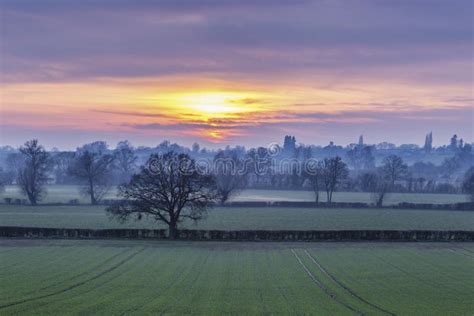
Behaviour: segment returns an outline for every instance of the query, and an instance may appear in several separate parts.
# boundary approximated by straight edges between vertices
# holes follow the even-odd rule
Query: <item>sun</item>
[[[222,141],[226,139],[231,135],[237,135],[233,129],[249,122],[261,112],[266,109],[266,96],[262,92],[245,90],[240,91],[232,90],[177,90],[179,91],[167,92],[147,98],[148,104],[158,112],[161,117],[155,120],[160,120],[160,124],[165,125],[181,124],[184,130],[187,126],[201,136],[209,141],[216,142]]]
[[[181,98],[185,102],[186,106],[197,111],[209,114],[213,113],[218,114],[222,114],[240,112],[242,109],[237,105],[232,103],[235,96],[228,93],[218,93],[215,92],[211,93],[202,93],[186,95]]]
[[[205,120],[220,118],[224,119],[227,118],[237,117],[245,113],[251,112],[256,110],[258,106],[257,104],[251,104],[244,101],[255,97],[252,94],[244,92],[228,91],[191,91],[166,95],[165,104],[172,107],[170,110],[176,113],[187,115],[190,115],[195,118]]]

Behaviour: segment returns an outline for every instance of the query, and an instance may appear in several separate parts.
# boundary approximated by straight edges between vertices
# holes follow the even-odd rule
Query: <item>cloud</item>
[[[171,124],[149,123],[123,124],[128,128],[139,130],[162,130],[182,132],[211,130],[224,132],[229,130],[242,135],[258,135],[262,130],[271,129],[279,130],[292,129],[298,131],[316,128],[329,129],[339,128],[347,133],[349,129],[359,126],[370,127],[380,127],[392,125],[402,126],[409,121],[423,121],[429,123],[434,129],[439,123],[454,122],[460,122],[460,120],[468,120],[473,111],[471,107],[459,107],[461,108],[441,109],[406,109],[394,112],[381,109],[376,109],[368,111],[343,111],[334,113],[320,112],[302,112],[284,111],[246,114],[245,116],[234,119],[213,119],[206,121],[190,121]],[[423,125],[425,129],[430,128]],[[227,140],[224,136],[223,140]]]
[[[454,4],[444,1],[397,3],[382,3],[378,1],[348,2],[332,1],[271,1],[223,1],[214,0],[200,1],[114,1],[112,6],[110,1],[31,1],[1,1],[0,6],[3,22],[1,54],[2,58],[2,81],[37,81],[72,80],[80,78],[165,76],[169,75],[211,73],[217,76],[236,74],[267,77],[274,73],[284,73],[290,71],[335,72],[351,70],[364,73],[374,67],[384,69],[393,65],[407,70],[417,64],[435,63],[440,70],[447,62],[460,61],[466,65],[472,61],[473,38],[471,1],[458,1]],[[466,76],[468,69],[457,76]]]
[[[8,137],[12,139],[36,130],[41,135],[47,129],[74,127],[74,132],[87,134],[86,127],[113,138],[117,135],[138,135],[151,142],[158,136],[189,140],[198,137],[205,140],[217,135],[220,141],[257,143],[290,133],[301,135],[301,140],[308,142],[332,138],[343,141],[360,133],[399,138],[433,129],[446,137],[452,132],[472,134],[472,90],[473,56],[472,1],[415,0],[409,1],[362,1],[208,0],[199,1],[169,0],[115,1],[93,0],[0,0],[2,31],[0,38],[0,86],[9,100],[1,108],[2,128],[8,126]],[[177,92],[188,90],[242,90],[261,92],[264,96],[230,100],[233,106],[250,105],[263,111],[247,113],[229,113],[228,117],[203,120],[199,113],[167,113],[169,105],[143,103],[143,96],[165,94],[178,87]],[[106,90],[107,84],[121,83],[116,89]],[[5,92],[11,83],[18,84],[9,92]],[[83,95],[82,88],[96,92]],[[49,109],[36,116],[40,107]],[[64,83],[74,86],[61,90]],[[72,102],[63,107],[59,102]]]
[[[114,115],[127,116],[143,117],[152,118],[173,118],[173,116],[167,114],[153,113],[136,112],[128,111],[122,111],[102,110],[92,109],[89,111],[94,112],[108,114]]]

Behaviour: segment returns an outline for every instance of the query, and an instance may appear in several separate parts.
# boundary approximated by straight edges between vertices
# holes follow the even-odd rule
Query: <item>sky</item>
[[[362,133],[367,143],[389,142],[422,144],[426,134],[432,131],[434,145],[446,144],[454,133],[470,142],[474,141],[474,24],[473,1],[469,0],[371,0],[273,0],[167,0],[110,1],[100,0],[0,0],[0,145],[20,145],[29,139],[37,138],[47,147],[70,149],[95,140],[104,140],[113,145],[126,138],[136,145],[154,146],[166,139],[186,145],[196,142],[208,147],[235,145],[257,146],[281,141],[286,134],[295,135],[299,143],[324,145],[333,140],[337,145],[355,142]]]

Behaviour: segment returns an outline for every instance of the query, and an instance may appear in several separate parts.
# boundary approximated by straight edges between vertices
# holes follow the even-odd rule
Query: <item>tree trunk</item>
[[[178,234],[177,223],[170,223],[169,226],[169,239],[170,239],[174,240],[178,238]]]
[[[220,204],[220,205],[224,205],[226,201],[227,201],[229,197],[229,193],[227,192],[223,193],[221,193]]]
[[[94,188],[93,184],[91,180],[89,180],[89,187],[91,203],[92,205],[96,205],[97,204],[97,200],[96,200],[94,192]]]
[[[28,195],[31,205],[35,205],[33,206],[37,205],[37,200],[35,195],[31,194]]]
[[[377,207],[382,207],[383,203],[384,195],[383,193],[381,194],[380,194],[376,204]]]

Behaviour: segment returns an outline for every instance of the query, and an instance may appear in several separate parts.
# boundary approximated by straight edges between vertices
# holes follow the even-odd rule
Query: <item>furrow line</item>
[[[310,278],[323,292],[333,300],[343,306],[359,315],[365,315],[363,312],[358,310],[350,305],[345,303],[337,298],[336,294],[332,293],[327,287],[322,284],[320,280],[318,280],[302,261],[300,257],[298,256],[294,250],[295,249],[291,249],[291,251]]]
[[[396,314],[385,309],[375,304],[368,301],[362,297],[360,296],[348,287],[346,286],[333,275],[326,270],[306,249],[304,251],[306,254],[310,259],[320,270],[322,272],[326,275],[333,281],[347,292],[352,296],[357,299],[366,304],[371,306],[380,311],[393,316],[396,316]]]
[[[0,305],[0,309],[2,309],[38,300],[58,295],[69,291],[88,283],[97,279],[115,270],[126,263],[132,259],[137,255],[145,250],[144,248],[132,254],[126,258],[115,265],[92,277],[83,281],[74,284],[64,289],[62,289],[52,293],[39,296],[18,301],[2,305]]]

